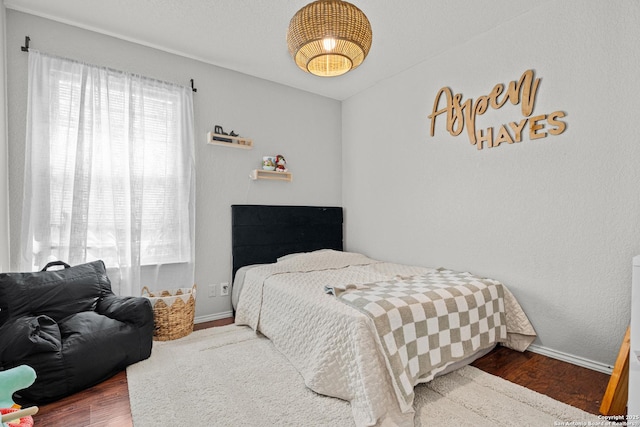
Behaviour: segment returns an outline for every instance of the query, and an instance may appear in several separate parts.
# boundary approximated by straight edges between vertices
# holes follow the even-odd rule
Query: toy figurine
[[[276,171],[281,172],[286,172],[287,170],[286,166],[286,162],[285,158],[281,155],[277,155],[276,158]]]
[[[16,367],[0,372],[0,406],[1,410],[0,418],[2,427],[7,427],[9,422],[14,420],[9,426],[33,426],[33,420],[31,416],[39,411],[36,406],[20,410],[15,409],[12,397],[15,392],[29,387],[36,380],[36,374],[34,369],[26,365],[21,365]]]

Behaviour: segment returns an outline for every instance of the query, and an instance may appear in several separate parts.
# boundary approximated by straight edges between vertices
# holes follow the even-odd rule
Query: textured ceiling
[[[295,12],[311,0],[8,0],[4,0],[7,8],[33,14],[153,47],[335,99],[343,100],[385,79],[439,54],[509,20],[520,19],[529,10],[548,1],[514,0],[401,0],[394,2],[387,0],[350,0],[368,16],[373,30],[373,43],[369,56],[359,68],[340,77],[328,78],[317,77],[300,71],[288,54],[285,37],[289,21]]]

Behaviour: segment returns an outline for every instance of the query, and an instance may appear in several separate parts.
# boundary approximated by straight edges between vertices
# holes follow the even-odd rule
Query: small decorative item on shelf
[[[264,156],[262,162],[262,169],[265,170],[270,171],[274,171],[276,168],[276,157],[274,156]]]
[[[214,133],[220,135],[228,135],[232,137],[236,137],[240,135],[236,133],[233,130],[229,133],[224,132],[223,128],[219,125],[215,125],[214,129]],[[215,136],[214,135],[213,140],[231,143],[234,141],[230,138],[224,138],[219,136]]]
[[[276,162],[276,166],[275,170],[279,172],[285,172],[289,169],[286,168],[286,162],[285,158],[281,155],[278,155],[277,154],[275,164]]]
[[[236,132],[232,131],[228,134],[223,130],[221,126],[217,125],[216,124],[214,132],[208,132],[207,137],[207,143],[213,145],[231,147],[236,148],[249,149],[253,149],[253,143],[252,139],[248,138],[240,137]]]
[[[274,180],[291,182],[293,178],[292,174],[286,167],[286,161],[283,155],[278,155],[274,156],[264,156],[262,162],[262,169],[254,169],[249,176],[251,180]]]

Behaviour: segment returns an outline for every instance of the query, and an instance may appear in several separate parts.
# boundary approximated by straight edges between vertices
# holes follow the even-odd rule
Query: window
[[[31,51],[30,56],[30,73],[25,204],[28,222],[23,225],[23,237],[28,246],[23,252],[32,269],[40,268],[53,258],[75,264],[102,259],[109,268],[129,269],[147,265],[186,263],[192,266],[194,189],[193,128],[192,96],[190,89],[143,77],[54,57]]]

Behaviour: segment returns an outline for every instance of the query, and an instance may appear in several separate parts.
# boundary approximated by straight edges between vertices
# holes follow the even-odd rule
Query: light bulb
[[[332,51],[336,46],[336,41],[334,38],[328,37],[323,39],[323,47],[325,51]]]

